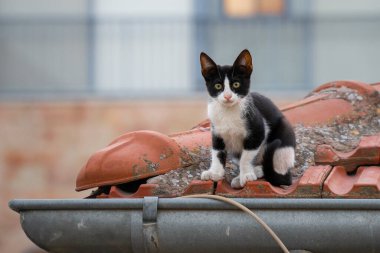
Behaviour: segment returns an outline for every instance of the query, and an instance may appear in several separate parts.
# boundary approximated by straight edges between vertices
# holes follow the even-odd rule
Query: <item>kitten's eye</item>
[[[215,89],[217,90],[221,90],[223,86],[219,83],[218,83],[214,85]]]
[[[232,88],[239,88],[240,87],[240,83],[238,82],[234,82],[232,86],[234,87]]]

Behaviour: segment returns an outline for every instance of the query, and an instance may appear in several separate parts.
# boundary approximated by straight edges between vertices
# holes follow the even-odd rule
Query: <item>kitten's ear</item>
[[[233,66],[234,73],[239,73],[245,75],[249,77],[251,74],[253,69],[252,58],[250,52],[246,49],[242,51],[237,58],[234,63]]]
[[[201,71],[204,78],[206,78],[212,75],[216,72],[217,72],[217,66],[215,62],[206,54],[203,51],[200,55],[200,57]]]

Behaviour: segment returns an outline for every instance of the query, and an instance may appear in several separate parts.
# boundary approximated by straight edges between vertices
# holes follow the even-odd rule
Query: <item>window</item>
[[[284,10],[284,0],[224,0],[223,8],[225,13],[228,17],[235,18],[247,18],[256,16],[261,15],[281,15]]]

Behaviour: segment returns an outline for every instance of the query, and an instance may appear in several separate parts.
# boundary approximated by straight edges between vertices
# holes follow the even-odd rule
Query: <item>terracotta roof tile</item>
[[[210,181],[193,180],[182,195],[202,194],[213,194],[214,192],[214,182]]]
[[[297,104],[289,109],[284,110],[284,114],[292,125],[298,124],[302,124],[307,126],[311,126],[325,124],[334,121],[337,117],[342,118],[348,118],[352,115],[353,111],[353,106],[347,101],[343,99],[334,99],[322,100],[323,96],[310,103],[301,104]]]
[[[332,168],[329,166],[313,166],[306,170],[304,174],[299,180],[295,182],[289,187],[285,189],[278,187],[273,186],[269,183],[267,181],[261,180],[249,182],[247,184],[244,188],[240,189],[234,189],[228,184],[224,181],[220,181],[217,186],[215,194],[224,196],[228,197],[251,198],[274,198],[278,197],[283,198],[321,198],[321,191],[323,183]]]
[[[364,95],[371,95],[375,93],[376,91],[375,87],[366,83],[357,81],[345,80],[341,80],[343,81],[335,81],[324,84],[317,87],[313,92],[320,92],[320,91],[332,88],[337,88],[346,87],[355,90]]]
[[[345,168],[342,166],[336,166],[324,182],[322,198],[380,198],[380,166],[373,166],[359,167],[355,175],[348,175]]]
[[[125,134],[115,140],[108,146],[92,155],[87,163],[80,172],[77,179],[77,191],[95,187],[110,187],[109,194],[102,194],[97,197],[114,198],[122,197],[133,198],[149,196],[174,197],[172,195],[162,192],[157,184],[141,184],[135,193],[124,192],[118,185],[162,174],[192,163],[189,153],[200,153],[201,148],[206,148],[211,145],[210,124],[207,119],[191,130],[167,136],[160,133],[149,131],[140,131]],[[317,147],[314,159],[317,165],[307,169],[302,177],[291,186],[285,189],[273,186],[262,180],[250,182],[242,189],[233,189],[224,181],[218,182],[216,186],[210,181],[192,181],[182,194],[211,193],[232,197],[287,197],[318,198],[322,197],[357,198],[380,198],[380,133],[373,136],[363,137],[358,147],[350,152],[339,152],[327,145],[321,145]],[[340,97],[331,97],[324,91],[345,87],[355,90],[361,94],[361,98],[367,99],[376,106],[376,100],[380,87],[380,83],[369,85],[360,82],[346,81],[336,81],[319,86],[309,97],[281,109],[292,124],[300,123],[311,126],[328,123],[336,118],[354,120],[358,113],[352,102]],[[347,171],[353,173],[359,167],[355,175],[347,175]],[[364,109],[359,113],[367,113]]]
[[[373,136],[368,136],[362,137],[358,147],[354,150],[350,152],[345,153],[334,150],[331,146],[327,145],[322,145],[318,146],[315,155],[315,162],[318,164],[341,165],[349,172],[354,171],[358,167],[362,165],[375,165],[380,164],[380,134]]]

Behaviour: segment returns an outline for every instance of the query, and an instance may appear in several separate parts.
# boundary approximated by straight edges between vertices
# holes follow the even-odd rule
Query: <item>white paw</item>
[[[223,179],[224,177],[224,170],[215,170],[209,169],[209,170],[202,172],[201,176],[201,180],[210,180],[215,181],[215,182]]]
[[[254,172],[257,177],[257,178],[261,178],[264,177],[263,169],[262,165],[259,165],[254,167]]]
[[[245,174],[240,173],[240,184],[243,188],[248,181],[253,181],[257,180],[257,177],[255,173],[253,172],[249,172],[247,173],[243,173]]]
[[[249,181],[253,181],[257,180],[257,177],[255,173],[253,172],[242,174],[241,172],[240,175],[234,178],[231,182],[231,187],[234,188],[243,188],[246,184]]]
[[[231,182],[231,187],[237,189],[242,188],[242,186],[240,184],[240,176],[236,176],[238,177],[233,178]]]

